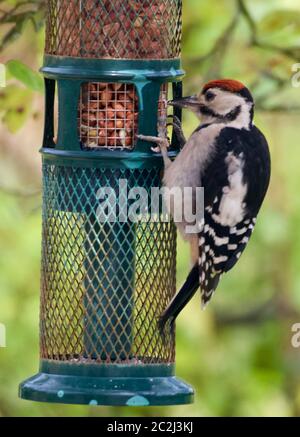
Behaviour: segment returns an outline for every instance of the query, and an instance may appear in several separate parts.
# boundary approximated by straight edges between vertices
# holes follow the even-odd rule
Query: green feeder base
[[[194,392],[192,388],[188,385],[174,376],[156,376],[150,377],[136,376],[116,376],[114,372],[109,377],[105,371],[105,376],[95,376],[95,374],[88,376],[84,376],[77,374],[57,374],[41,372],[25,381],[20,386],[19,393],[21,398],[32,401],[71,404],[101,405],[122,406],[151,406],[188,404],[193,402]]]

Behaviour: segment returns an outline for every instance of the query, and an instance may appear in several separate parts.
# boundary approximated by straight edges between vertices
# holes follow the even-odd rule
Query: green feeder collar
[[[65,364],[42,361],[41,366],[41,373],[37,374],[20,385],[20,396],[24,399],[42,402],[49,402],[71,404],[124,406],[150,406],[188,404],[193,402],[194,392],[190,386],[174,376],[174,365],[117,365],[111,364],[107,365],[75,364]]]

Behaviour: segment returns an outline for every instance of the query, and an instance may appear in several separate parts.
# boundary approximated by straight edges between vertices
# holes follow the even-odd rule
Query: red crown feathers
[[[207,83],[203,88],[203,92],[211,88],[218,88],[231,92],[238,92],[245,88],[244,84],[236,80],[228,79],[221,79],[219,80],[213,80]]]

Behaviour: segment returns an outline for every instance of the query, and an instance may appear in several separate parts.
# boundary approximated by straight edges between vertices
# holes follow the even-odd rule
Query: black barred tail
[[[170,303],[169,305],[160,318],[159,323],[159,328],[162,333],[166,324],[167,324],[169,320],[171,324],[173,324],[178,315],[191,299],[199,288],[199,268],[197,264],[192,268],[185,282],[181,288]]]
[[[219,223],[220,220],[213,208],[217,208],[218,202],[216,201],[212,207],[206,208],[205,213],[205,224],[199,235],[199,280],[201,292],[202,304],[202,308],[205,308],[208,303],[211,299],[219,283],[221,276],[233,268],[244,251],[251,236],[256,222],[255,218],[248,218],[241,221],[234,226],[226,226]]]
[[[211,277],[206,281],[205,280],[205,285],[201,285],[201,290],[202,308],[204,309],[207,305],[211,299],[219,283],[220,279],[220,275],[216,274],[215,276]]]

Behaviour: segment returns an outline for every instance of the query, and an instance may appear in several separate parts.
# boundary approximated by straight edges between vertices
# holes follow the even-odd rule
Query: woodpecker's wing
[[[267,142],[264,137],[254,125],[250,131],[231,128],[224,128],[216,141],[215,153],[211,160],[208,164],[202,177],[202,184],[204,188],[205,204],[204,223],[199,234],[199,273],[202,301],[205,306],[211,298],[218,284],[221,275],[229,270],[235,265],[245,248],[250,238],[255,225],[257,215],[266,193],[270,177],[270,160]]]

